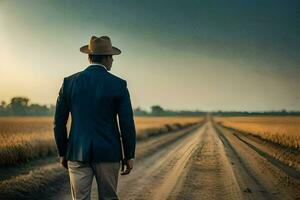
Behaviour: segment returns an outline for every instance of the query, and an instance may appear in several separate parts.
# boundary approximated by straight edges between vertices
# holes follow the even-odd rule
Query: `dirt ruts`
[[[219,136],[223,143],[232,164],[237,180],[244,195],[244,199],[300,199],[300,181],[297,177],[297,172],[293,171],[296,175],[292,174],[287,171],[287,166],[284,167],[277,164],[279,162],[260,149],[260,144],[257,143],[249,138],[244,137],[234,130],[227,129],[217,124],[214,124]]]
[[[242,199],[243,195],[240,189],[238,184],[234,173],[230,163],[227,157],[222,143],[219,139],[213,127],[211,122],[206,123],[206,129],[203,134],[202,143],[205,145],[195,155],[189,166],[187,175],[184,177],[184,181],[181,189],[178,196],[171,197],[170,199],[226,199],[230,200],[235,199]]]
[[[163,200],[167,199],[172,200],[226,199],[230,200],[251,199],[298,199],[300,188],[299,180],[292,177],[287,173],[276,166],[257,151],[239,138],[234,132],[217,125],[211,120],[207,120],[204,125],[154,139],[139,145],[133,171],[127,176],[120,176],[118,187],[119,199]],[[94,181],[92,191],[92,198],[97,200],[97,189]],[[58,196],[62,199],[70,199],[70,194],[66,194]]]
[[[150,166],[152,165],[147,163],[152,162],[158,161],[162,153],[166,152],[173,148],[171,147],[174,143],[178,143],[186,138],[196,130],[203,126],[204,122],[202,122],[180,130],[167,133],[156,136],[150,137],[146,140],[139,141],[137,144],[136,155],[134,169],[129,176],[120,176],[120,181],[123,177],[125,179],[130,177],[135,179],[133,175],[134,171],[138,171],[140,166]],[[70,190],[68,185],[69,183],[63,185],[61,191],[49,199],[69,199],[71,198],[70,194]],[[92,195],[92,199],[97,199],[97,190],[95,180],[93,184]],[[121,199],[125,198],[120,195]],[[160,171],[159,167],[157,170]]]

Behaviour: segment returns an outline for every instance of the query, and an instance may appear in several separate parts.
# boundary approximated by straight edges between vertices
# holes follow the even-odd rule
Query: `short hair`
[[[100,63],[107,57],[112,55],[94,55],[90,54],[88,55],[91,62]]]

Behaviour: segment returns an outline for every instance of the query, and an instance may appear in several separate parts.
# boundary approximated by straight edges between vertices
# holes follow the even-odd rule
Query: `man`
[[[110,38],[106,36],[98,37],[92,36],[88,45],[81,47],[80,51],[88,55],[88,60],[92,64],[82,71],[65,78],[59,92],[57,100],[54,122],[54,132],[56,143],[62,166],[69,170],[72,198],[77,200],[86,199],[90,199],[91,188],[93,177],[96,177],[98,188],[99,199],[118,199],[117,193],[118,175],[120,167],[120,159],[122,164],[121,175],[129,174],[133,167],[133,159],[135,155],[136,135],[131,103],[126,81],[119,78],[108,72],[112,68],[113,55],[118,55],[122,52],[117,48],[112,46]],[[66,125],[68,120],[69,113],[71,113],[71,129],[68,137]]]

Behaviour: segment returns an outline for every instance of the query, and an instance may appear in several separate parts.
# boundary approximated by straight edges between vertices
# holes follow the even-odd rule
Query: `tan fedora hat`
[[[83,53],[95,55],[119,55],[121,52],[121,50],[113,46],[112,45],[110,38],[107,36],[95,37],[97,36],[92,36],[90,39],[89,44],[81,47],[80,50]]]

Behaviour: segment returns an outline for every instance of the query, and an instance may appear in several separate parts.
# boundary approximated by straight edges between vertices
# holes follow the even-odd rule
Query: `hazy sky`
[[[264,0],[223,0],[142,1],[138,0],[134,1],[45,0],[0,0],[0,100],[8,101],[14,96],[28,96],[31,102],[45,104],[55,103],[62,81],[64,77],[84,69],[88,66],[87,55],[80,53],[79,48],[87,43],[92,35],[109,35],[114,45],[122,50],[122,55],[115,56],[111,73],[127,80],[134,107],[148,108],[156,103],[168,109],[231,110],[245,110],[252,111],[285,109],[290,110],[300,110],[300,1]]]

